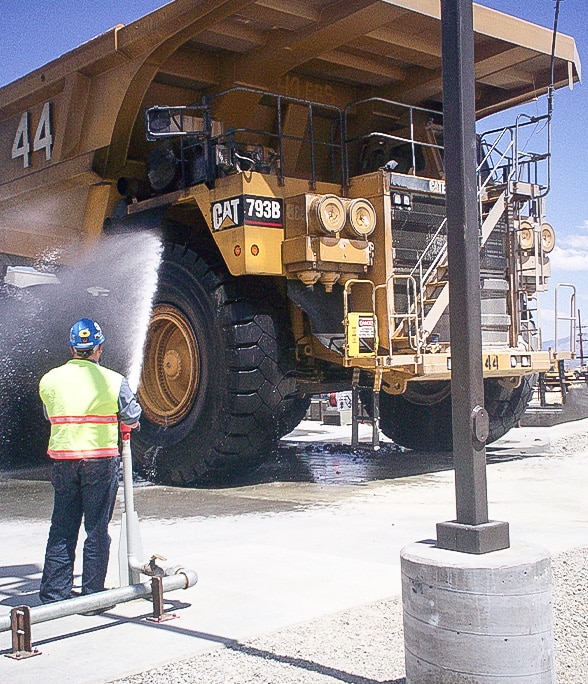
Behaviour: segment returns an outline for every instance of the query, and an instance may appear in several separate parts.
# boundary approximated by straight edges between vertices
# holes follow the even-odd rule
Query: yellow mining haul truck
[[[0,252],[25,264],[42,250],[116,231],[157,224],[166,243],[147,344],[139,393],[145,414],[141,432],[133,439],[137,466],[161,483],[188,484],[215,483],[262,462],[279,439],[303,418],[312,394],[361,384],[369,411],[371,391],[380,392],[381,430],[399,444],[414,449],[451,448],[450,350],[444,188],[440,10],[438,0],[175,0],[128,26],[118,26],[0,90]],[[483,365],[491,441],[513,426],[527,404],[534,374],[548,370],[554,361],[540,348],[534,314],[536,294],[547,287],[554,230],[543,220],[550,150],[523,150],[530,129],[547,127],[547,117],[518,117],[512,127],[478,136]],[[573,38],[559,35],[551,61],[552,31],[477,5],[474,9],[477,118],[524,103],[554,89],[580,79],[580,63]]]

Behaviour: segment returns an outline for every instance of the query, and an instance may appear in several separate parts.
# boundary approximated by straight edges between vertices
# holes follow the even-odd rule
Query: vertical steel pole
[[[355,447],[359,445],[359,430],[358,426],[360,417],[360,403],[359,390],[360,368],[353,368],[352,385],[352,429],[351,446]]]
[[[566,403],[567,394],[567,390],[565,378],[565,360],[561,359],[557,361],[558,367],[558,377],[560,389],[562,400],[562,404]]]
[[[578,323],[579,335],[578,340],[579,338],[580,354],[580,363],[582,367],[584,364],[583,340],[582,326],[581,321],[581,312],[578,308]]]
[[[444,153],[447,197],[448,257],[450,288],[449,301],[450,321],[453,434],[457,520],[437,525],[437,543],[440,547],[471,553],[483,553],[509,546],[507,523],[490,523],[488,517],[485,441],[488,435],[488,416],[484,408],[482,359],[479,240],[476,168],[474,48],[472,0],[441,0],[444,134]]]
[[[546,394],[545,373],[539,373],[538,385],[539,389],[539,397],[540,405],[543,409],[547,405],[546,398]]]

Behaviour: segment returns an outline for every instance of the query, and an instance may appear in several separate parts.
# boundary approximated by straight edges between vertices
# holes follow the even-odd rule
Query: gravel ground
[[[351,609],[241,643],[236,641],[216,650],[125,678],[116,680],[116,684],[326,684],[345,682],[349,684],[404,684],[404,648],[402,628],[402,603],[398,597]],[[552,559],[554,605],[554,628],[558,684],[586,684],[588,680],[588,627],[586,623],[586,606],[588,602],[588,546],[560,554]]]
[[[392,598],[331,615],[244,642],[234,641],[214,650],[135,675],[115,680],[111,684],[333,684],[343,682],[349,684],[404,684],[404,647],[402,625],[402,603],[400,598]],[[555,649],[558,684],[588,684],[588,547],[580,547],[552,557]],[[561,437],[550,444],[548,457],[556,457],[570,453],[588,451],[588,433],[580,432]]]

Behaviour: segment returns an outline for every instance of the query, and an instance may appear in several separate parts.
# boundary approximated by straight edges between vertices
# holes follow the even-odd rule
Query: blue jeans
[[[111,538],[108,533],[108,526],[112,516],[118,487],[120,458],[116,457],[79,460],[63,460],[54,462],[51,478],[55,493],[54,504],[39,595],[42,602],[47,603],[69,598],[72,589],[75,553],[82,517],[86,534],[83,551],[82,595],[103,591],[108,563]]]

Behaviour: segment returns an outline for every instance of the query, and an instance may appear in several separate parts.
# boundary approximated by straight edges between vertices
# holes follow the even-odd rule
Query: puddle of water
[[[407,451],[391,443],[383,443],[380,449],[375,451],[369,446],[352,447],[346,444],[318,441],[314,442],[295,443],[283,439],[273,458],[264,463],[253,473],[234,485],[239,486],[271,482],[304,482],[330,486],[356,486],[375,481],[392,479],[452,468],[452,454],[426,454]]]
[[[305,482],[331,486],[355,486],[377,481],[397,479],[449,470],[454,468],[452,452],[420,452],[408,450],[389,442],[381,444],[381,448],[375,452],[370,445],[355,447],[337,442],[320,441],[308,442],[290,442],[286,439],[282,441],[273,458],[258,468],[255,473],[238,484],[243,485],[267,482]],[[541,445],[517,446],[487,447],[487,460],[489,464],[542,456],[545,452]]]

